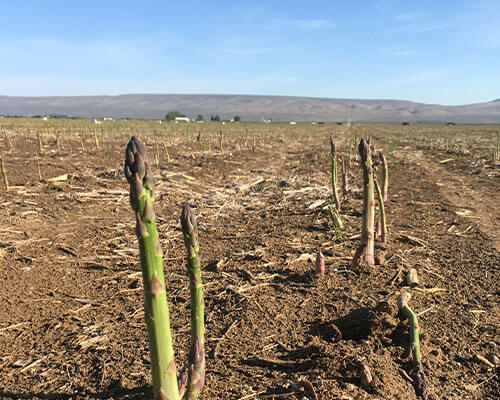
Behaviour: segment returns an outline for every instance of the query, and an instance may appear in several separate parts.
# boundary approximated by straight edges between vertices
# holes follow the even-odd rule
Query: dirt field
[[[186,358],[189,338],[189,294],[185,268],[185,251],[179,221],[181,203],[193,203],[199,226],[206,308],[207,372],[201,399],[315,399],[303,382],[310,381],[318,399],[417,399],[409,374],[411,366],[407,322],[398,318],[396,300],[401,291],[412,292],[411,306],[419,316],[423,364],[433,399],[500,399],[499,270],[500,230],[500,163],[494,160],[497,126],[355,125],[349,130],[337,125],[191,124],[158,124],[154,122],[106,122],[98,126],[79,120],[52,121],[0,119],[0,144],[10,189],[0,193],[0,399],[151,399],[151,381],[135,223],[122,170],[124,147],[132,134],[146,143],[151,158],[156,160],[156,211],[165,258],[164,262],[178,368]],[[352,156],[350,194],[341,202],[345,241],[336,238],[325,205],[331,194],[329,135],[333,135],[342,153],[369,132],[376,149],[384,149],[389,163],[388,240],[384,263],[361,275],[350,270],[350,261],[358,243],[361,226],[361,168]],[[364,359],[375,379],[370,388],[361,386],[356,359]],[[314,274],[314,257],[320,246],[326,256],[327,272],[321,279]],[[421,286],[406,288],[405,273],[411,266],[417,269]],[[49,180],[68,173],[67,180]]]

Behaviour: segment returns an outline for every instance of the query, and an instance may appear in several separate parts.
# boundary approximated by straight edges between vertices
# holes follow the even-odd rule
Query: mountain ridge
[[[328,98],[289,96],[282,96],[215,94],[123,94],[119,95],[22,97],[18,96],[0,96],[0,115],[17,115],[24,116],[48,114],[92,118],[112,117],[147,118],[164,118],[167,112],[177,110],[191,117],[201,114],[207,119],[212,115],[218,115],[226,120],[238,114],[242,120],[263,120],[268,119],[286,121],[292,120],[301,121],[343,121],[347,120],[369,122],[446,122],[469,123],[500,123],[500,98],[489,102],[450,106],[435,104],[420,103],[407,100]]]

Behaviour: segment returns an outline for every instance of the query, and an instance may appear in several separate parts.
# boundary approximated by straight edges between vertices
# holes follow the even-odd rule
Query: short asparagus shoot
[[[428,389],[424,372],[422,368],[419,335],[420,331],[416,314],[413,311],[409,306],[410,295],[407,293],[402,293],[398,299],[398,304],[399,310],[409,319],[409,328],[410,346],[412,353],[412,376],[414,380],[415,390],[418,396],[426,400],[428,399]]]
[[[325,258],[320,248],[316,256],[315,271],[318,276],[324,276],[325,274]]]

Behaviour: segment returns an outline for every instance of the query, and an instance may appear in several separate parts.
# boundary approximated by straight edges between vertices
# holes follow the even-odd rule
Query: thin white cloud
[[[294,19],[290,20],[279,20],[276,22],[280,25],[287,27],[301,30],[305,31],[309,31],[325,29],[331,29],[336,27],[335,23],[329,20],[325,19]]]
[[[394,20],[401,22],[403,22],[415,20],[424,16],[422,12],[404,12],[397,14],[394,18]]]
[[[425,33],[437,31],[444,30],[451,28],[452,24],[448,22],[436,22],[432,23],[424,22],[420,23],[410,23],[396,26],[390,29],[388,33]]]
[[[250,47],[244,48],[230,47],[225,48],[218,48],[217,51],[225,54],[231,56],[252,57],[257,56],[268,55],[273,53],[277,50],[270,47],[256,47],[252,48]]]
[[[414,56],[418,54],[412,49],[404,47],[392,47],[390,48],[385,48],[381,49],[381,52],[385,55],[392,56],[405,57]]]

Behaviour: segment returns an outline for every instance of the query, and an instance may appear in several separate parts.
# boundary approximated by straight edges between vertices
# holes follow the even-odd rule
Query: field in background
[[[412,292],[412,304],[421,324],[423,364],[435,399],[495,399],[499,394],[499,325],[500,175],[498,125],[355,125],[349,128],[333,124],[189,123],[161,123],[154,121],[115,121],[12,119],[0,119],[0,150],[10,189],[0,189],[0,346],[0,398],[21,399],[141,399],[152,394],[134,218],[128,202],[128,188],[122,169],[125,144],[133,134],[146,143],[156,178],[156,211],[164,253],[177,362],[186,359],[189,331],[189,293],[185,278],[184,249],[179,223],[180,207],[185,200],[193,204],[198,218],[206,302],[207,377],[202,399],[303,399],[299,380],[309,380],[320,399],[416,399],[409,372],[408,334],[395,315],[396,297],[404,289]],[[376,149],[383,149],[389,162],[388,241],[384,263],[359,276],[349,268],[361,227],[361,173],[354,146],[369,133]],[[339,240],[330,226],[325,201],[331,197],[328,136],[351,158],[351,192],[342,203],[342,216],[346,225],[345,240]],[[356,358],[365,358],[376,380],[368,391],[359,384]],[[327,274],[319,280],[315,275],[313,261],[319,246],[327,257]],[[417,269],[422,286],[413,289],[405,288],[405,272],[412,267]]]

